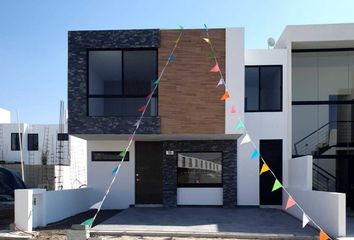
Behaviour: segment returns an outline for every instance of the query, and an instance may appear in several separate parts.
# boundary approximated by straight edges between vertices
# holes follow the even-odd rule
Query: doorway
[[[270,140],[260,140],[260,153],[266,162],[269,167],[274,173],[277,177],[280,182],[282,182],[282,159],[283,159],[282,155],[283,151],[282,149],[283,143],[282,139]],[[282,192],[283,191],[279,190],[272,192],[272,188],[274,184],[275,180],[273,176],[270,172],[266,172],[259,176],[260,185],[259,183],[260,189],[259,195],[260,201],[260,205],[282,205]],[[262,166],[262,161],[260,161],[260,170]]]
[[[135,142],[135,156],[136,160],[135,167],[135,204],[162,204],[162,142]]]

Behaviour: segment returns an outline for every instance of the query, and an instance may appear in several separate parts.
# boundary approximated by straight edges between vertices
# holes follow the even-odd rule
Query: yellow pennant
[[[262,166],[260,173],[260,175],[265,172],[266,172],[270,170],[267,164],[265,162]]]

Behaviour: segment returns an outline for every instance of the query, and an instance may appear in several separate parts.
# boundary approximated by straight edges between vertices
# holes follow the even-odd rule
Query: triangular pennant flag
[[[123,158],[124,156],[125,158],[126,152],[127,151],[122,151],[121,153],[120,151],[119,157]]]
[[[146,98],[147,99],[151,98],[154,92],[153,91],[149,93]]]
[[[179,25],[180,30],[183,30],[185,28],[181,25]]]
[[[208,38],[203,38],[204,41],[210,44],[210,39]]]
[[[229,98],[230,98],[230,96],[228,92],[226,90],[225,92],[221,98],[219,99],[221,100],[225,100]]]
[[[272,193],[273,192],[277,190],[282,187],[281,183],[276,179],[272,189]]]
[[[81,223],[81,225],[88,226],[90,226],[91,227],[94,221],[94,218],[89,218],[91,219],[88,219]]]
[[[265,172],[269,171],[270,170],[267,164],[265,163],[263,163],[260,173],[260,175],[264,173]]]
[[[251,156],[251,160],[252,160],[259,157],[261,155],[259,153],[255,148]]]
[[[206,24],[204,24],[204,29],[207,33],[208,29],[208,28]]]
[[[230,113],[233,113],[231,114],[236,113],[236,107],[233,105],[232,104],[230,111]]]
[[[160,79],[159,78],[155,80],[154,83],[156,85],[159,83]]]
[[[170,53],[168,61],[170,62],[174,60],[174,54],[172,53]]]
[[[215,57],[216,56],[214,51],[209,51],[208,54],[209,57]]]
[[[240,129],[244,128],[244,125],[242,121],[240,119],[237,125],[236,129]]]
[[[102,201],[100,201],[96,203],[91,206],[90,209],[99,209],[102,204]]]
[[[291,197],[289,196],[285,209],[288,209],[292,207],[296,204],[295,200]]]
[[[144,112],[144,111],[146,107],[146,105],[142,106],[138,109],[138,112]]]
[[[310,220],[309,219],[305,213],[303,213],[303,217],[302,226],[303,228],[308,224]]]
[[[329,238],[327,234],[322,230],[320,232],[320,240],[328,240]]]
[[[112,170],[112,175],[115,175],[118,170],[119,167],[117,166],[113,168],[115,169]]]
[[[242,140],[240,144],[242,145],[243,144],[251,142],[251,140],[248,134],[246,134]]]
[[[139,119],[134,125],[135,127],[139,127],[140,123],[141,120]]]
[[[217,87],[221,85],[225,85],[225,82],[223,78],[221,78],[218,83],[217,86]]]
[[[212,72],[219,72],[220,70],[219,66],[217,65],[219,64],[215,64],[215,66],[209,71]]]

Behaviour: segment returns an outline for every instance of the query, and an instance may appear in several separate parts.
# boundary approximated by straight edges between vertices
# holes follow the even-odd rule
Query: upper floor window
[[[88,112],[89,116],[139,116],[138,108],[142,106],[146,103],[146,96],[153,90],[154,82],[157,78],[157,52],[154,48],[153,50],[90,50],[88,54]],[[157,94],[155,92],[145,113],[148,116],[157,116]]]
[[[277,66],[247,66],[245,69],[245,112],[261,112],[282,111],[282,66],[281,65]]]
[[[11,150],[14,151],[18,151],[20,150],[20,146],[19,135],[18,133],[11,133]],[[22,133],[20,134],[21,142],[22,144]]]
[[[27,139],[28,137],[28,151],[38,151],[38,134],[36,134],[30,133],[32,134],[28,134]]]

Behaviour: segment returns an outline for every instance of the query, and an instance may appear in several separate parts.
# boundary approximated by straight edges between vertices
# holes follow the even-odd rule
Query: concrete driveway
[[[130,208],[121,212],[93,228],[91,232],[101,234],[137,234],[146,235],[193,236],[209,236],[242,238],[246,236],[254,238],[261,237],[291,239],[291,238],[306,239],[311,239],[315,236],[318,236],[318,231],[308,226],[303,229],[300,221],[280,210],[274,209],[250,208],[239,208],[233,209],[198,207],[182,207],[178,208]]]

